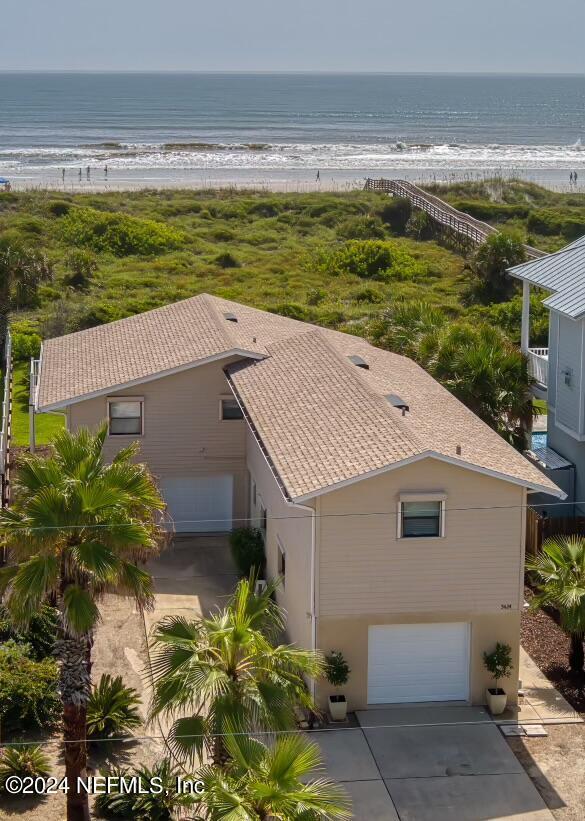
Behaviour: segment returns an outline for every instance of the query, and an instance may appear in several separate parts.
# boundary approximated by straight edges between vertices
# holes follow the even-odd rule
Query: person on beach
[[[65,168],[63,168],[62,171],[62,181],[65,182]]]
[[[577,185],[578,175],[576,170],[573,174],[573,176],[574,184]]]
[[[104,167],[104,173],[106,180],[108,176],[108,168],[107,163]]]
[[[82,170],[80,167],[79,172],[79,181],[81,181],[82,177]]]
[[[318,170],[316,176],[316,181],[319,182],[320,182],[320,170]]]
[[[86,175],[88,182],[90,179],[90,167],[88,164],[86,171]]]
[[[570,185],[574,184],[573,183],[573,173],[571,170],[570,174],[570,178],[569,176],[570,181]]]

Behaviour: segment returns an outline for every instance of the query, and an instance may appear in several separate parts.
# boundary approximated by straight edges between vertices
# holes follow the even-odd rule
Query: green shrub
[[[41,339],[40,335],[36,333],[24,333],[13,330],[11,331],[12,345],[12,357],[14,362],[23,361],[28,361],[31,357],[38,358],[40,353]]]
[[[354,240],[346,242],[341,248],[328,252],[321,252],[320,262],[321,268],[331,275],[350,274],[366,279],[374,279],[383,281],[412,279],[425,273],[425,266],[418,262],[394,242],[385,242],[377,240]]]
[[[49,202],[48,206],[48,210],[50,214],[56,217],[60,217],[64,216],[68,214],[72,206],[70,202],[65,201],[61,200],[54,200]]]
[[[383,223],[379,217],[368,215],[347,218],[338,227],[337,232],[339,236],[345,239],[383,239],[386,234]]]
[[[404,234],[407,224],[412,212],[412,206],[410,200],[406,198],[394,197],[388,199],[378,213],[382,221],[391,227],[394,232],[399,235]]]
[[[146,255],[156,254],[179,246],[184,238],[182,233],[162,223],[153,220],[139,218],[116,212],[104,212],[85,207],[77,207],[69,212],[62,220],[60,226],[62,239],[74,245],[87,247],[97,252],[108,252],[121,257],[135,254]]]
[[[412,213],[408,221],[405,231],[406,235],[420,241],[432,239],[434,232],[434,226],[433,221],[425,211],[417,210]]]
[[[307,293],[306,303],[310,306],[317,306],[322,303],[326,299],[327,295],[323,289],[315,288],[310,288]]]
[[[87,707],[87,736],[93,739],[101,739],[124,734],[141,724],[141,717],[137,708],[142,702],[135,688],[124,686],[121,675],[114,678],[107,674],[103,674],[98,684],[93,687]]]
[[[39,662],[31,658],[32,650],[28,645],[17,644],[13,639],[0,646],[0,720],[5,731],[36,729],[47,729],[57,724],[61,713],[61,705],[58,693],[59,672],[55,660],[47,658]]]
[[[39,745],[7,746],[0,753],[0,793],[5,792],[5,782],[8,777],[15,776],[20,778],[31,777],[48,777],[51,771],[50,762],[48,757]]]
[[[302,321],[311,321],[312,315],[305,306],[298,303],[281,303],[269,308],[270,313],[279,314],[286,317]]]
[[[503,222],[509,220],[518,218],[523,219],[529,215],[531,208],[527,205],[512,205],[480,200],[479,201],[469,200],[456,200],[452,204],[455,208],[468,214],[476,219],[491,222]]]
[[[369,286],[363,287],[365,288],[360,289],[353,294],[353,299],[359,303],[368,303],[377,304],[384,301],[384,295],[379,291]]]
[[[240,264],[236,258],[229,252],[223,252],[218,254],[213,261],[215,264],[225,269],[235,268],[240,267]]]
[[[232,531],[230,535],[230,545],[233,558],[236,565],[241,575],[247,578],[252,571],[258,576],[262,574],[265,564],[265,553],[264,540],[261,531],[255,528],[239,528]]]
[[[472,271],[476,278],[476,282],[472,283],[469,294],[472,298],[487,302],[501,301],[510,297],[518,287],[516,281],[506,273],[508,268],[519,264],[526,260],[526,253],[523,245],[519,238],[511,234],[502,232],[491,234],[475,253],[471,265]]]
[[[334,686],[338,687],[346,684],[349,678],[351,671],[341,651],[331,651],[325,658],[326,667],[325,670],[325,676],[328,682]]]
[[[20,644],[26,644],[31,650],[30,656],[38,661],[52,656],[58,632],[59,616],[57,610],[49,605],[43,605],[39,613],[33,616],[26,630],[16,630],[12,624],[6,608],[0,605],[0,642],[7,642],[11,639]]]
[[[483,658],[485,669],[494,677],[496,691],[498,689],[500,680],[509,676],[513,668],[512,661],[511,646],[498,642],[491,653],[483,652]]]
[[[65,278],[65,283],[75,288],[82,288],[86,287],[97,270],[98,265],[96,257],[94,253],[87,249],[79,248],[70,250],[66,257],[65,263],[68,269],[69,273]]]
[[[122,779],[136,778],[147,789],[155,778],[161,780],[153,783],[154,789],[142,794],[135,792],[128,793],[115,791],[98,795],[95,804],[95,809],[99,817],[110,819],[136,819],[140,821],[170,821],[181,816],[181,810],[192,805],[197,797],[187,794],[183,794],[177,790],[177,780],[180,775],[184,775],[184,771],[172,764],[168,757],[149,768],[143,765],[134,770],[116,768],[111,772],[102,773],[102,775]]]

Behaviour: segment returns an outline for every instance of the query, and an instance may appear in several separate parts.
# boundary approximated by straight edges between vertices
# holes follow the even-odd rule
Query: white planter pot
[[[500,715],[505,711],[507,704],[507,694],[499,687],[497,691],[495,688],[488,688],[486,691],[486,700],[490,711],[492,715]]]
[[[347,702],[344,695],[337,695],[333,696],[329,696],[329,712],[333,721],[345,721],[347,714]]]

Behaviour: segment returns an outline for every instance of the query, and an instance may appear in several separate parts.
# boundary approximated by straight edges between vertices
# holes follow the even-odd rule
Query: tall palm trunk
[[[579,673],[583,672],[585,664],[584,642],[585,636],[581,631],[580,633],[571,633],[570,640],[571,642],[569,654],[569,660],[571,671]]]
[[[65,635],[57,642],[57,650],[61,663],[61,695],[63,703],[64,738],[65,742],[65,773],[69,789],[67,796],[67,821],[90,821],[88,795],[83,789],[79,789],[78,779],[85,778],[87,765],[86,718],[87,706],[91,685],[91,637],[76,638]]]

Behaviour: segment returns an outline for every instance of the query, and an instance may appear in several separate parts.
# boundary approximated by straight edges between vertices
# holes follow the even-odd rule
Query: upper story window
[[[261,503],[260,510],[260,523],[259,521],[260,529],[266,539],[267,527],[267,511],[265,507]]]
[[[439,538],[445,536],[445,499],[443,495],[433,494],[406,494],[401,496],[398,506],[398,538]]]
[[[131,397],[118,400],[108,399],[108,429],[109,435],[143,435],[144,429],[144,404],[143,399]]]
[[[221,420],[238,420],[243,419],[243,413],[236,399],[234,398],[222,398],[220,401],[220,416]]]

